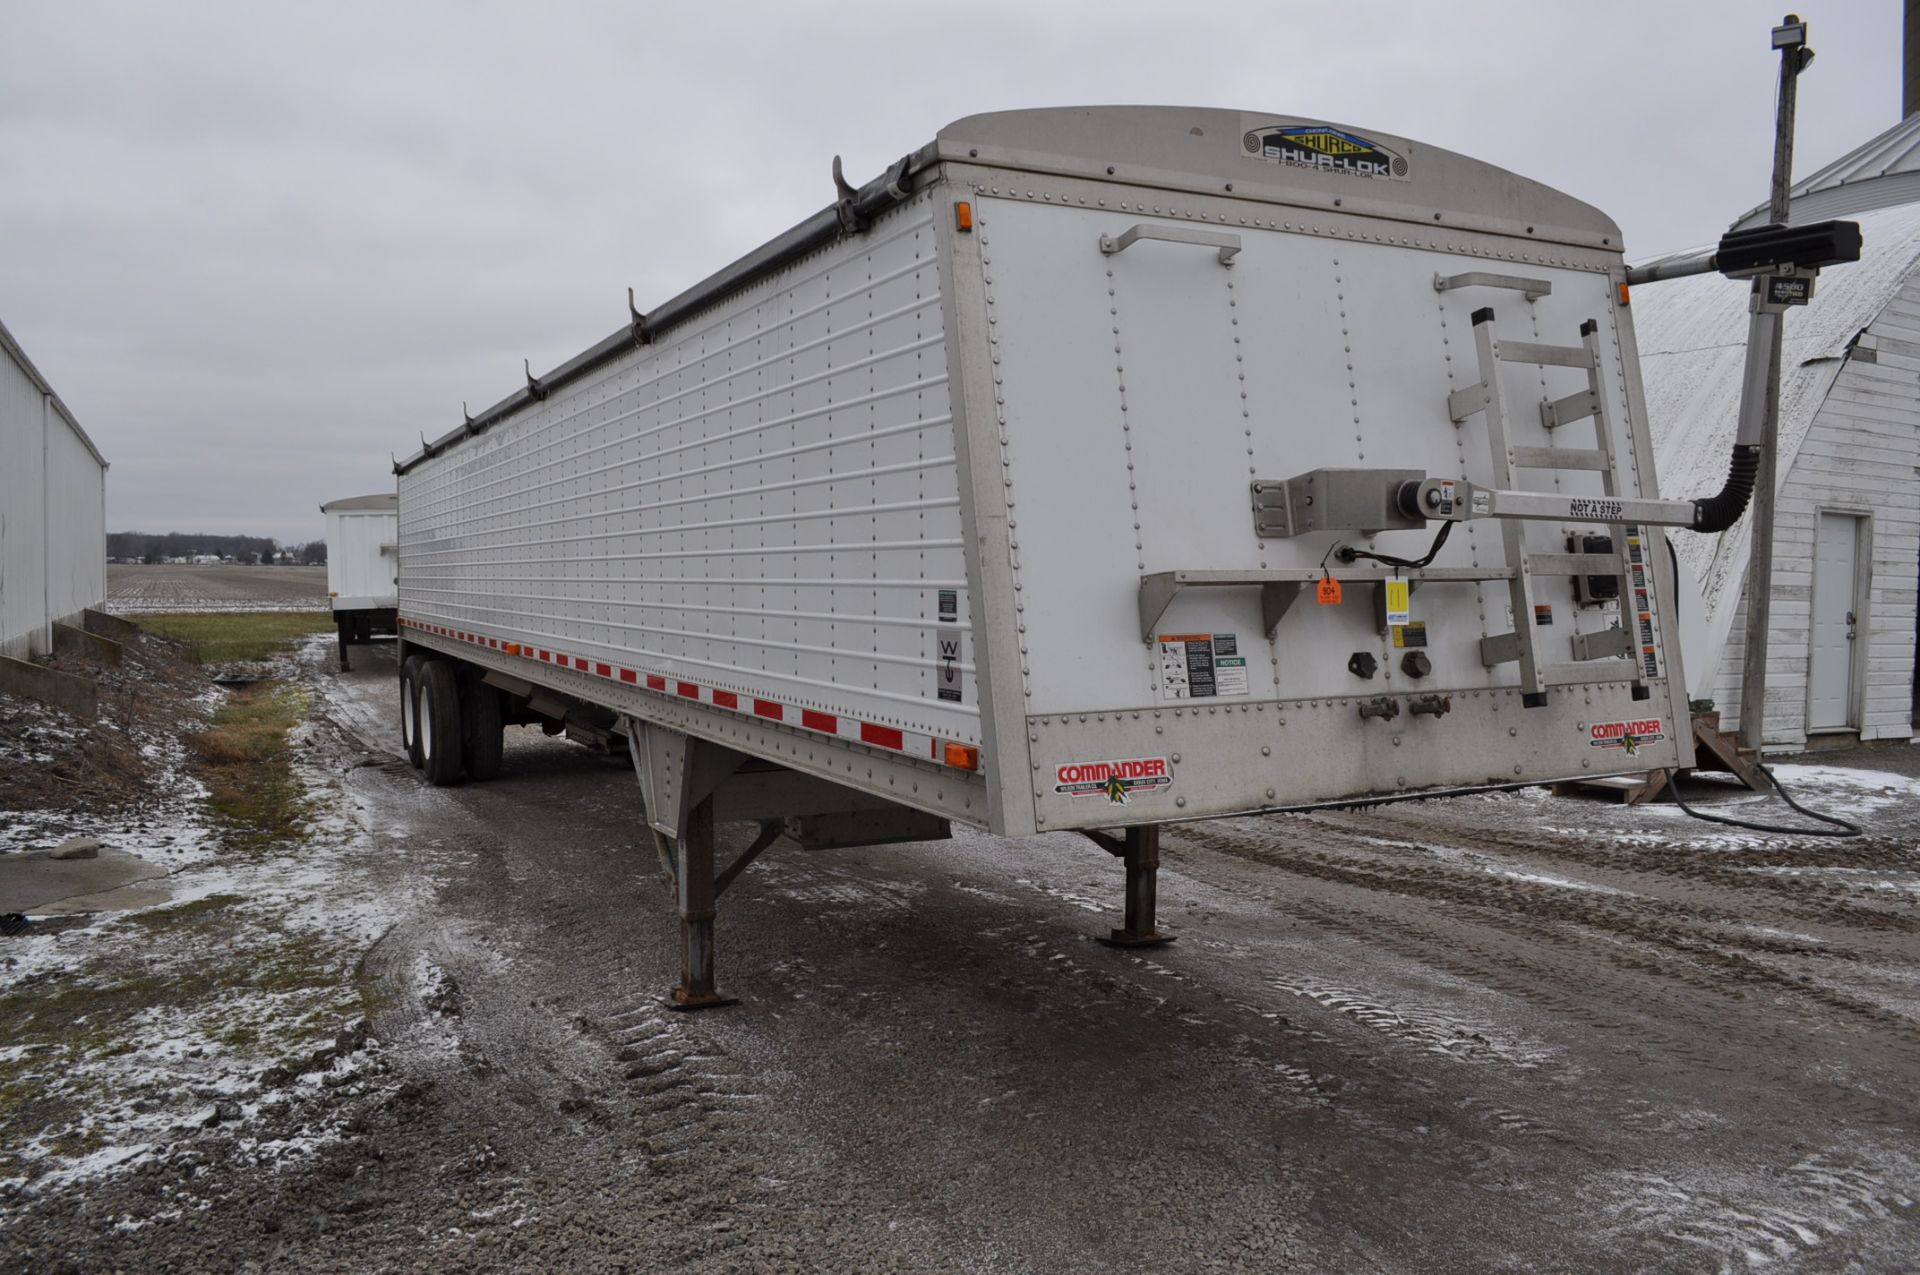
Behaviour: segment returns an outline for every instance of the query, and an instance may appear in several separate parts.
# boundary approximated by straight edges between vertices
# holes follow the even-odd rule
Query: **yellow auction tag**
[[[1410,621],[1410,585],[1408,581],[1396,579],[1385,581],[1386,597],[1386,621],[1389,626],[1407,625]]]
[[[1342,601],[1342,588],[1339,582],[1327,575],[1318,582],[1316,593],[1316,600],[1319,605],[1339,605]]]

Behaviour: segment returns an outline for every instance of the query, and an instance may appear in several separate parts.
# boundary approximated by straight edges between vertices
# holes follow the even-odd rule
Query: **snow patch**
[[[1489,852],[1468,850],[1464,848],[1372,836],[1363,836],[1357,839],[1368,844],[1389,848],[1413,850],[1451,864],[1467,867],[1507,879],[1592,893],[1631,897],[1632,892],[1591,882],[1581,881],[1535,870],[1523,869]]]

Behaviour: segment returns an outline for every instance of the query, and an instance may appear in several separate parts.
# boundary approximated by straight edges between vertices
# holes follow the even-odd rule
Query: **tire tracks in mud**
[[[999,900],[1030,914],[968,934],[963,959],[1004,971],[1011,955],[1021,962],[1018,975],[1003,975],[994,985],[995,999],[1038,1003],[1061,1032],[1112,1041],[1123,1031],[1178,1040],[1178,1050],[1201,1070],[1236,1073],[1266,1097],[1268,1114],[1292,1112],[1310,1128],[1360,1148],[1389,1144],[1439,1178],[1482,1183],[1507,1180],[1529,1141],[1578,1151],[1582,1138],[1543,1104],[1532,1108],[1494,1073],[1545,1066],[1547,1054],[1493,1027],[1437,1006],[1400,1000],[1390,1006],[1359,991],[1279,974],[1257,975],[1251,987],[1228,985],[1192,968],[1181,954],[1208,946],[1199,934],[1161,955],[1152,950],[1114,951],[1060,930],[1047,905],[1081,911],[1085,896],[1038,879],[1022,879],[1032,901]],[[790,893],[809,898],[830,881],[837,899],[849,901],[865,887],[878,902],[891,901],[900,887],[886,880],[865,881],[841,867],[830,867],[820,886],[804,883]],[[1289,1005],[1298,998],[1362,1027],[1360,1034],[1329,1031]],[[977,906],[978,888],[942,878],[932,885]],[[1355,1163],[1368,1162],[1373,1153],[1361,1150]]]
[[[1173,846],[1183,842],[1314,882],[1318,890],[1270,894],[1268,905],[1311,924],[1485,987],[1598,1033],[1629,1039],[1697,1074],[1760,1073],[1740,1081],[1766,1093],[1803,1085],[1835,1062],[1863,1065],[1850,1049],[1818,1039],[1838,1012],[1858,1029],[1870,1027],[1882,1091],[1896,1095],[1920,1051],[1907,1020],[1842,993],[1807,985],[1737,955],[1702,966],[1696,956],[1704,941],[1671,942],[1671,924],[1649,925],[1607,911],[1625,906],[1620,897],[1579,892],[1579,908],[1570,916],[1565,902],[1539,898],[1544,892],[1575,893],[1558,887],[1401,873],[1394,863],[1359,864],[1334,852],[1271,844],[1274,838],[1223,823],[1175,829]],[[1824,1097],[1852,1120],[1888,1128],[1910,1123],[1910,1108],[1856,1085],[1829,1088]],[[1833,1013],[1801,1012],[1811,1031],[1777,1019],[1780,990]],[[1337,840],[1342,832],[1316,827],[1313,836]]]
[[[598,1121],[618,1126],[640,1153],[648,1170],[650,1199],[677,1216],[677,1223],[660,1231],[655,1257],[669,1268],[698,1259],[726,1267],[751,1257],[749,1249],[780,1192],[767,1170],[776,1153],[762,1113],[767,1101],[749,1068],[689,1018],[648,996],[627,996],[602,1013],[575,1022],[602,1045],[616,1070],[617,1082],[588,1099]]]
[[[1172,834],[1173,845],[1190,844],[1383,898],[1418,898],[1446,907],[1478,928],[1509,931],[1538,943],[1566,947],[1585,930],[1619,940],[1596,953],[1609,963],[1661,981],[1675,982],[1712,999],[1743,1001],[1750,988],[1788,994],[1871,1027],[1896,1029],[1884,1043],[1920,1063],[1920,1042],[1911,1021],[1877,1004],[1754,959],[1755,954],[1848,962],[1860,956],[1829,944],[1814,945],[1757,934],[1703,934],[1702,920],[1738,925],[1741,914],[1723,908],[1702,918],[1694,909],[1636,895],[1579,890],[1500,877],[1491,873],[1387,857],[1366,835],[1310,816],[1312,832],[1293,836],[1232,821],[1203,825],[1180,825]],[[1471,845],[1448,848],[1470,853]]]
[[[1914,1214],[1913,1162],[1899,1145],[1914,1123],[1906,1085],[1915,1057],[1912,1021],[1831,989],[1811,988],[1754,961],[1785,954],[1856,966],[1873,956],[1753,935],[1747,951],[1719,952],[1717,932],[1687,934],[1687,904],[1501,879],[1470,865],[1410,865],[1381,852],[1379,826],[1343,816],[1284,833],[1227,822],[1170,829],[1168,863],[1208,880],[1206,862],[1179,863],[1181,844],[1286,873],[1305,888],[1262,891],[1262,901],[1279,913],[1534,1006],[1581,1028],[1566,1067],[1502,1094],[1470,1094],[1457,1103],[1507,1137],[1447,1148],[1473,1181],[1526,1179],[1544,1170],[1564,1189],[1567,1221],[1613,1235],[1635,1270],[1739,1271],[1863,1252],[1890,1253]],[[1417,1008],[1325,982],[1284,976],[1272,980],[1388,1035],[1427,1036]],[[1536,840],[1441,835],[1424,828],[1407,836],[1465,850],[1496,840],[1539,855]],[[1642,1047],[1626,1071],[1592,1048],[1613,1037]],[[1547,1159],[1524,1153],[1525,1139],[1538,1134],[1564,1147]],[[1742,920],[1723,893],[1701,926]],[[1732,1114],[1748,1106],[1775,1116],[1754,1125]],[[1676,1165],[1645,1159],[1656,1145],[1682,1157]],[[1697,1121],[1676,1142],[1662,1134],[1676,1121]],[[1838,1018],[1853,1026],[1841,1041],[1823,1040]],[[1592,1178],[1572,1172],[1567,1156],[1590,1161]],[[1802,1114],[1781,1097],[1798,1093],[1810,1104]],[[1647,1162],[1646,1170],[1611,1170],[1623,1160]],[[1783,1022],[1784,991],[1801,1003]],[[1697,1156],[1705,1167],[1689,1174],[1682,1166]],[[1553,1106],[1557,1079],[1565,1105]]]
[[[515,1169],[490,1172],[491,1212],[517,1208],[525,1219],[574,1213],[589,1184],[572,1180],[573,1167],[551,1161],[568,1140],[550,1137],[556,1123],[593,1152],[578,1152],[584,1160],[612,1159],[638,1196],[632,1215],[647,1218],[645,1252],[660,1269],[737,1270],[756,1268],[772,1229],[761,1221],[776,1203],[778,1150],[761,1115],[766,1099],[749,1066],[690,1018],[670,1011],[657,999],[631,992],[636,978],[620,936],[591,926],[591,909],[575,907],[542,919],[573,938],[561,951],[530,951],[521,935],[477,938],[471,928],[437,920],[402,923],[376,944],[361,964],[365,984],[380,1003],[374,1026],[408,1080],[430,1082],[441,1125],[481,1129]],[[599,1215],[603,1186],[585,1214]]]
[[[394,1063],[441,1128],[485,1131],[489,1213],[516,1212],[519,1237],[541,1249],[568,1233],[630,1234],[636,1251],[663,1269],[738,1270],[762,1266],[770,1229],[760,1222],[775,1189],[767,1167],[779,1157],[757,1126],[762,1097],[749,1068],[699,1025],[631,989],[656,983],[657,972],[637,968],[635,942],[656,946],[663,935],[635,936],[659,919],[643,900],[609,904],[654,884],[650,860],[595,850],[593,834],[538,851],[522,842],[565,813],[591,828],[604,821],[571,773],[579,769],[572,753],[522,752],[518,789],[431,790],[390,745],[368,686],[317,714],[362,758],[348,767],[377,807],[410,823],[416,812],[431,819],[430,845],[404,831],[375,833],[397,852],[420,857],[411,871],[430,880],[434,904],[388,931],[362,958],[360,983],[375,1007],[374,1034],[391,1045]],[[625,1208],[606,1190],[608,1168],[628,1177],[636,1198]],[[510,1171],[491,1168],[496,1144]]]
[[[1917,1202],[1910,1181],[1906,1185],[1850,1156],[1820,1152],[1773,1171],[1770,1198],[1758,1201],[1744,1184],[1702,1173],[1636,1171],[1623,1174],[1609,1184],[1615,1196],[1605,1205],[1613,1220],[1609,1227],[1637,1253],[1642,1269],[1670,1269],[1678,1256],[1687,1270],[1716,1270],[1730,1275],[1813,1258],[1843,1259],[1852,1231],[1911,1220]],[[1718,1259],[1712,1266],[1699,1265],[1701,1258]]]
[[[575,1031],[528,997],[515,960],[494,943],[478,939],[471,927],[436,918],[407,920],[393,927],[361,958],[361,984],[373,1008],[373,1034],[390,1045],[409,1076],[432,1080],[456,1102],[492,1107],[502,1098],[527,1112],[557,1111],[568,1097],[595,1083],[595,1060],[580,1049]]]
[[[1494,849],[1537,858],[1544,857],[1573,869],[1593,869],[1592,856],[1558,847],[1551,834],[1517,834],[1496,830],[1443,829],[1445,837],[1436,837],[1432,828],[1402,828],[1397,837],[1382,837],[1379,830],[1338,817],[1307,816],[1324,835],[1345,842],[1349,857],[1390,874],[1418,880],[1465,882],[1499,894],[1502,907],[1533,899],[1557,914],[1579,915],[1595,909],[1639,916],[1668,925],[1672,937],[1688,942],[1687,930],[1705,922],[1730,927],[1712,938],[1717,945],[1777,956],[1808,956],[1852,960],[1861,955],[1821,942],[1794,941],[1738,929],[1757,919],[1747,893],[1724,887],[1755,883],[1750,873],[1729,874],[1714,887],[1683,880],[1680,899],[1645,893],[1643,879],[1649,869],[1665,874],[1679,856],[1643,856],[1609,865],[1626,886],[1601,885],[1585,889],[1470,872],[1437,864],[1412,864],[1382,853],[1379,848],[1397,846],[1429,853],[1450,852],[1464,857]]]
[[[1392,835],[1415,844],[1440,836],[1555,863],[1574,870],[1615,874],[1644,893],[1652,885],[1691,906],[1748,921],[1760,901],[1780,907],[1785,920],[1833,924],[1859,930],[1906,935],[1920,933],[1920,912],[1892,910],[1883,893],[1845,882],[1770,874],[1772,870],[1920,871],[1915,838],[1879,837],[1812,844],[1786,836],[1741,838],[1739,844],[1699,846],[1664,829],[1632,830],[1621,826],[1545,827],[1530,822],[1520,830],[1420,817],[1428,808],[1423,802],[1400,810],[1319,813],[1308,817],[1327,826],[1357,833],[1368,827],[1394,829]],[[1602,808],[1581,812],[1596,819],[1613,811]]]

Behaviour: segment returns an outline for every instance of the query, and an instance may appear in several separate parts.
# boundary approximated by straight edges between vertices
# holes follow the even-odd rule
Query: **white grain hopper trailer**
[[[338,658],[342,671],[350,667],[349,647],[368,643],[375,635],[396,633],[398,599],[397,581],[398,493],[378,493],[332,501],[320,507],[326,521],[327,567],[330,608],[336,625]]]
[[[1658,499],[1617,226],[1597,209],[1510,172],[1404,138],[1313,120],[1211,109],[1097,108],[1006,112],[965,118],[858,190],[838,179],[838,202],[653,311],[631,310],[628,326],[399,463],[402,711],[410,753],[439,784],[498,773],[502,722],[535,721],[603,745],[629,741],[649,821],[683,918],[681,1005],[714,1004],[712,928],[716,896],[782,831],[809,846],[943,837],[954,819],[1007,835],[1079,830],[1126,861],[1125,943],[1153,943],[1159,823],[1691,764],[1665,524],[1717,530],[1741,483],[1708,501]],[[737,863],[715,872],[714,823],[762,825]]]

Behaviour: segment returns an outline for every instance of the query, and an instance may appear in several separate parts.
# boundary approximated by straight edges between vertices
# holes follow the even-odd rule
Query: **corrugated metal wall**
[[[52,622],[71,619],[85,608],[101,606],[105,597],[104,462],[5,329],[0,326],[0,654],[23,657],[50,649]]]
[[[716,304],[704,315],[399,478],[403,616],[822,712],[945,739],[980,741],[957,468],[931,196],[918,197],[875,220],[871,229]],[[943,628],[960,643],[958,701],[945,697],[939,648]]]

